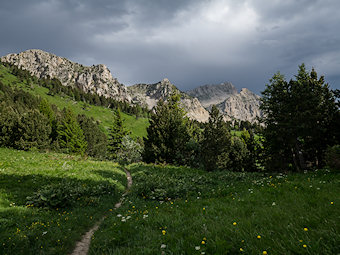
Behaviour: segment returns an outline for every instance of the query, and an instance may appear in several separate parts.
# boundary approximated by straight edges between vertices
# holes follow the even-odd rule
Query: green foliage
[[[327,84],[324,83],[324,76],[318,78],[314,68],[309,74],[302,63],[294,80],[286,81],[283,75],[279,73],[275,74],[263,93],[261,108],[264,115],[263,122],[266,128],[264,131],[265,145],[267,152],[269,167],[282,170],[287,170],[290,166],[296,170],[306,169],[309,166],[318,166],[322,164],[324,152],[328,145],[332,145],[334,136],[334,118],[337,114],[337,110],[334,97]]]
[[[70,87],[66,87],[59,84],[60,82],[56,80],[52,83],[60,85],[53,85],[56,86],[56,93],[49,93],[52,85],[44,85],[47,80],[42,81],[34,76],[29,76],[29,81],[12,74],[11,67],[0,64],[0,101],[4,100],[2,96],[3,89],[1,86],[2,82],[5,86],[5,90],[12,89],[19,90],[31,96],[33,95],[32,99],[40,97],[47,100],[55,112],[53,105],[57,106],[60,109],[67,108],[71,108],[75,114],[83,114],[90,118],[92,117],[99,122],[101,130],[108,136],[108,131],[112,124],[112,116],[113,109],[117,109],[118,107],[124,111],[124,106],[129,107],[130,105],[126,102],[122,103],[122,105],[111,102],[108,98],[107,101],[104,97],[100,100],[106,103],[101,106],[97,106],[85,100],[87,98],[81,98],[80,101],[76,101],[73,97],[67,95],[67,91],[73,89]],[[135,116],[133,112],[135,108],[139,111],[136,107],[131,107],[132,111],[127,110],[128,114],[123,112],[122,113],[125,128],[130,131],[132,137],[142,137],[146,136],[146,129],[148,125],[147,113],[142,110],[143,113]],[[20,100],[16,100],[16,107],[23,104],[18,102],[22,100],[22,96],[9,97],[12,102],[12,98],[19,98]],[[54,126],[52,126],[52,140],[55,141],[56,137]],[[39,104],[40,100],[36,100],[36,102],[30,102],[36,105],[32,108],[36,109]],[[4,96],[8,99],[8,93]],[[65,88],[65,93],[61,90]]]
[[[118,152],[122,147],[123,138],[128,134],[128,131],[124,128],[122,119],[121,114],[119,109],[117,109],[114,113],[114,120],[111,128],[109,132],[108,149],[107,147],[108,154],[108,158],[113,160],[117,159],[117,154]]]
[[[57,255],[62,254],[70,254],[74,248],[75,243],[80,240],[83,234],[105,215],[108,215],[120,198],[126,187],[126,174],[115,163],[109,162],[86,160],[79,156],[54,153],[43,153],[22,151],[4,148],[0,148],[0,254],[24,254],[28,255],[43,254]],[[27,201],[28,196],[34,200]],[[34,202],[33,207],[31,203],[26,202]]]
[[[223,117],[216,106],[214,105],[211,110],[209,120],[205,127],[203,134],[202,146],[202,155],[201,155],[204,167],[207,171],[211,171],[219,169],[227,169],[229,160],[230,146],[231,146],[230,137],[231,137],[226,124],[223,120]]]
[[[51,128],[48,119],[37,110],[31,110],[21,111],[10,106],[6,106],[4,102],[0,106],[0,146],[6,147],[10,147],[18,149],[26,150],[35,149],[46,149],[49,147],[51,140],[50,141]]]
[[[121,148],[118,150],[117,155],[117,162],[118,162],[122,165],[127,165],[132,163],[136,163],[142,161],[142,154],[143,148],[141,144],[130,137],[131,136],[126,135],[122,140]]]
[[[82,183],[78,181],[70,180],[63,180],[59,183],[55,184],[50,184],[42,187],[39,191],[35,192],[32,196],[28,196],[26,204],[30,207],[39,207],[47,209],[59,209],[68,208],[73,207],[76,203],[87,204],[90,200],[92,205],[98,205],[98,201],[97,197],[105,195],[114,194],[116,191],[115,186],[111,184],[105,182],[95,186],[82,185]]]
[[[132,188],[132,192],[139,196],[152,200],[160,200],[162,201],[170,199],[184,198],[190,195],[194,195],[203,190],[204,186],[214,182],[214,180],[208,176],[202,174],[202,172],[188,168],[180,167],[164,167],[136,165],[132,167],[136,173],[133,178],[134,184]]]
[[[107,145],[107,138],[105,134],[101,130],[98,123],[93,118],[89,118],[85,115],[81,114],[83,115],[78,115],[77,120],[80,126],[84,133],[85,139],[87,143],[87,147],[86,154],[93,157],[100,158],[104,159],[106,155]]]
[[[51,106],[47,100],[48,99],[43,99],[40,101],[39,108],[40,112],[46,116],[49,120],[51,124],[52,126],[52,124],[55,119],[55,112],[53,111]]]
[[[62,118],[59,125],[57,130],[58,136],[57,140],[61,148],[67,152],[71,153],[75,153],[83,155],[87,148],[87,143],[84,134],[73,113],[70,109],[64,108]]]
[[[150,125],[147,130],[147,137],[143,139],[145,144],[143,158],[147,162],[175,164],[183,164],[185,161],[187,153],[187,145],[190,138],[187,124],[188,120],[185,116],[185,112],[179,106],[180,95],[174,94],[165,102],[160,100],[154,109],[154,113],[151,114]]]
[[[5,102],[1,102],[3,103],[0,103],[0,146],[3,147],[13,147],[15,142],[19,139],[19,135],[17,127],[17,123],[19,122],[20,117],[18,113],[11,107],[7,106]]]
[[[325,155],[326,165],[330,168],[337,171],[340,171],[340,145],[335,145],[333,146],[328,148]]]
[[[337,254],[340,247],[339,238],[339,196],[340,190],[338,173],[331,173],[325,170],[309,171],[302,173],[279,174],[275,173],[256,173],[221,171],[208,172],[182,167],[145,165],[137,164],[128,167],[134,181],[131,191],[125,198],[125,203],[111,215],[105,219],[99,230],[94,235],[89,254],[132,254],[136,253],[141,254],[262,254],[264,250],[269,254]]]
[[[42,114],[37,110],[30,110],[23,113],[20,118],[19,122],[17,124],[17,128],[18,134],[16,135],[21,137],[14,142],[14,148],[23,150],[38,149],[45,149],[49,148],[51,140],[50,137],[51,132],[51,128],[49,120]]]

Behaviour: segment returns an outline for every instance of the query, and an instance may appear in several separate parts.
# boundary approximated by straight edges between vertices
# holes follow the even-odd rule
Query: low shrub
[[[71,207],[74,203],[78,202],[82,202],[83,204],[90,205],[90,204],[95,205],[99,202],[99,197],[103,195],[107,195],[112,194],[116,191],[116,187],[109,183],[90,185],[75,181],[64,180],[60,183],[56,184],[50,184],[43,187],[32,195],[27,197],[27,206],[41,207],[42,208],[51,209]]]
[[[330,147],[328,148],[325,155],[326,163],[327,166],[333,170],[340,171],[340,145],[336,145],[332,147]]]

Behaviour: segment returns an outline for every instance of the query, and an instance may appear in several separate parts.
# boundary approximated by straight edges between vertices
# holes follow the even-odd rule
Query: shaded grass
[[[36,84],[31,84],[29,85],[24,82],[22,82],[15,76],[11,74],[5,66],[0,65],[0,78],[3,83],[10,86],[18,87],[35,95],[46,99],[51,104],[55,104],[60,109],[67,107],[71,108],[76,114],[84,114],[89,117],[92,117],[96,120],[100,122],[100,126],[103,131],[107,134],[109,129],[112,125],[113,117],[113,112],[111,109],[99,106],[90,105],[79,101],[75,101],[67,96],[63,97],[59,95],[52,96],[48,95],[49,90],[47,88],[41,87]],[[124,121],[124,124],[128,131],[130,131],[132,137],[143,137],[147,135],[146,129],[149,124],[148,118],[140,118],[136,119],[136,117],[122,112],[122,117]]]
[[[126,176],[123,170],[116,164],[109,162],[100,162],[88,160],[84,160],[80,157],[54,153],[41,153],[18,151],[0,148],[0,254],[66,254],[71,251],[77,240],[105,214],[109,213],[125,189],[126,183]],[[60,183],[70,183],[95,189],[101,185],[107,185],[110,189],[105,193],[94,196],[90,192],[85,194],[66,208],[48,209],[26,206],[27,196],[31,196],[36,192],[47,185],[59,184]],[[66,185],[63,189],[75,188]]]
[[[325,170],[299,174],[293,174],[233,173],[226,172],[210,173],[182,168],[135,165],[130,167],[134,181],[133,189],[123,205],[116,213],[107,219],[96,233],[89,254],[229,254],[261,254],[265,251],[269,254],[337,254],[340,250],[339,196],[340,192],[340,174],[330,173]],[[170,197],[161,198],[156,192],[164,193],[164,189]],[[176,186],[174,179],[180,180]],[[198,175],[203,178],[197,180]]]

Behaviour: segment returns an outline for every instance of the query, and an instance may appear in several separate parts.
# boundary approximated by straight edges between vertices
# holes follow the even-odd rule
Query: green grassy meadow
[[[111,213],[115,203],[119,200],[127,184],[125,172],[116,163],[85,160],[77,156],[53,153],[26,152],[0,148],[0,254],[68,254],[73,248],[77,240],[104,215]],[[32,199],[27,197],[35,196],[39,190],[43,190],[35,200],[45,203],[49,201],[57,202],[56,206],[47,205],[38,207],[35,203],[27,204]],[[64,207],[65,202],[72,202]]]
[[[122,207],[104,221],[91,243],[90,254],[281,254],[339,254],[340,250],[340,178],[339,173],[333,173],[323,170],[297,174],[212,172],[209,173],[182,167],[166,167],[147,165],[131,165],[130,169],[134,181],[132,189]]]
[[[60,95],[56,95],[52,96],[48,95],[48,89],[35,84],[27,85],[26,83],[22,83],[16,76],[12,75],[6,67],[0,64],[0,78],[3,83],[10,86],[14,86],[19,87],[31,93],[36,96],[47,99],[50,104],[55,104],[59,109],[63,109],[65,107],[69,107],[74,113],[79,114],[84,114],[95,119],[99,121],[102,129],[107,134],[109,129],[112,126],[113,116],[112,110],[104,107],[91,105],[81,102],[72,100],[71,98],[66,96],[62,98]],[[142,137],[146,136],[146,129],[149,124],[148,118],[140,118],[136,119],[136,117],[122,112],[122,117],[127,130],[131,132],[131,137]]]

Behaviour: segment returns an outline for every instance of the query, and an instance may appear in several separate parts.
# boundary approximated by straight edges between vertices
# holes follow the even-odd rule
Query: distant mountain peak
[[[187,91],[186,93],[191,96],[194,97],[198,98],[204,107],[208,107],[214,104],[216,104],[220,103],[230,96],[230,95],[237,94],[237,90],[233,84],[229,82],[224,82],[219,84],[205,85],[196,88],[192,90]]]
[[[1,58],[1,62],[8,62],[28,71],[33,75],[39,78],[48,78],[46,77],[57,78],[65,86],[77,87],[88,93],[96,93],[101,96],[110,97],[120,101],[129,101],[131,100],[124,85],[120,84],[117,79],[113,77],[109,69],[104,64],[94,65],[89,67],[73,62],[69,60],[38,49],[32,49],[16,54],[10,54]]]
[[[259,102],[260,97],[252,92],[246,88],[241,89],[240,93],[237,92],[237,90],[233,84],[229,82],[224,82],[219,84],[205,85],[196,88],[187,92],[190,96],[198,98],[201,103],[206,109],[210,109],[214,104],[218,107],[228,120],[237,119],[250,121],[254,121],[257,117],[261,116],[261,111],[259,110],[260,100]]]
[[[207,121],[209,117],[209,113],[206,111],[197,98],[193,98],[182,92],[165,77],[163,80],[153,84],[138,84],[128,87],[128,90],[132,99],[132,102],[143,105],[150,109],[151,109],[156,105],[159,100],[165,100],[174,92],[178,92],[181,96],[181,104],[187,113],[187,116],[192,119],[203,122]]]

